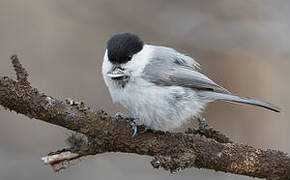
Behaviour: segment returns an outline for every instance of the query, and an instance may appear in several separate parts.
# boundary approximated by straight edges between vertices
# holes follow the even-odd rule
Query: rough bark
[[[17,75],[17,81],[5,76],[0,76],[0,104],[5,108],[45,122],[66,128],[75,132],[83,134],[85,136],[74,135],[68,140],[72,146],[69,148],[54,152],[43,158],[44,163],[52,165],[56,171],[66,168],[73,162],[77,161],[80,157],[108,152],[119,152],[132,153],[143,155],[153,156],[152,165],[156,168],[161,167],[172,172],[193,167],[211,169],[236,174],[269,179],[290,179],[290,154],[276,150],[264,149],[259,149],[246,145],[234,143],[225,136],[211,128],[205,127],[196,134],[192,134],[161,132],[148,132],[132,137],[132,130],[126,120],[112,117],[108,115],[102,110],[95,112],[91,110],[82,102],[78,102],[68,99],[63,101],[40,92],[31,86],[27,79],[28,74],[14,54],[11,59]]]

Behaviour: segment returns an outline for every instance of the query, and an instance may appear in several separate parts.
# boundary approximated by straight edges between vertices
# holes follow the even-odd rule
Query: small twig
[[[12,55],[10,58],[12,62],[14,68],[17,76],[17,80],[20,82],[25,82],[29,83],[27,79],[28,78],[28,74],[27,72],[20,62],[17,56],[18,55]]]
[[[43,160],[44,164],[54,164],[61,161],[74,159],[78,157],[80,155],[76,153],[71,153],[70,151],[66,151],[64,152],[60,152],[62,153],[43,157],[42,158],[42,162]]]
[[[52,166],[53,170],[57,172],[61,170],[68,169],[66,168],[70,167],[80,161],[80,158],[79,160],[80,155],[76,153],[73,153],[69,151],[62,151],[64,152],[60,152],[57,154],[49,155],[41,158],[44,164],[48,164]]]

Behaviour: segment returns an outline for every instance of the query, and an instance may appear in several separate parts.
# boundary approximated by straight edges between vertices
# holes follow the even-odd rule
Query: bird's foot
[[[208,125],[206,121],[206,119],[201,116],[197,116],[196,118],[199,123],[199,127],[198,128],[200,132],[202,132],[206,130],[207,129],[213,129],[213,127]]]
[[[200,116],[199,116],[195,118],[197,119],[199,123],[199,127],[197,128],[188,128],[188,130],[184,133],[191,134],[198,134],[206,137],[209,138],[216,140],[217,142],[224,143],[230,143],[232,142],[227,136],[223,134],[219,131],[215,130],[212,126],[209,126],[206,122],[205,118],[203,118]]]
[[[206,121],[206,119],[201,116],[197,116],[196,118],[199,123],[199,124],[198,128],[187,128],[189,129],[185,132],[187,133],[194,134],[204,134],[205,132],[206,131],[210,129],[213,129],[213,127],[209,126]]]
[[[133,137],[137,134],[137,125],[134,120],[137,118],[134,116],[130,116],[120,112],[117,112],[115,115],[116,118],[120,118],[128,120],[129,123],[133,130],[132,138]]]

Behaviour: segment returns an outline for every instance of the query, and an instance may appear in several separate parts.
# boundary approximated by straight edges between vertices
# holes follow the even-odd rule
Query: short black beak
[[[121,66],[118,64],[113,64],[112,68],[107,74],[108,76],[114,79],[117,79],[125,76],[124,71],[123,67],[122,69]]]

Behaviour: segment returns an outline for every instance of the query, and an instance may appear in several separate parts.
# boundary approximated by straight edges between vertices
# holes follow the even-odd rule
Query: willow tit
[[[102,67],[102,72],[105,83],[109,90],[113,101],[121,104],[125,107],[130,110],[134,117],[139,119],[144,126],[153,130],[168,131],[179,127],[190,118],[198,116],[202,111],[207,103],[218,100],[248,104],[262,107],[279,113],[280,109],[269,103],[255,99],[234,95],[224,88],[214,82],[198,71],[200,66],[195,60],[171,48],[146,44],[136,35],[131,33],[119,33],[112,36],[107,42],[107,46]]]

